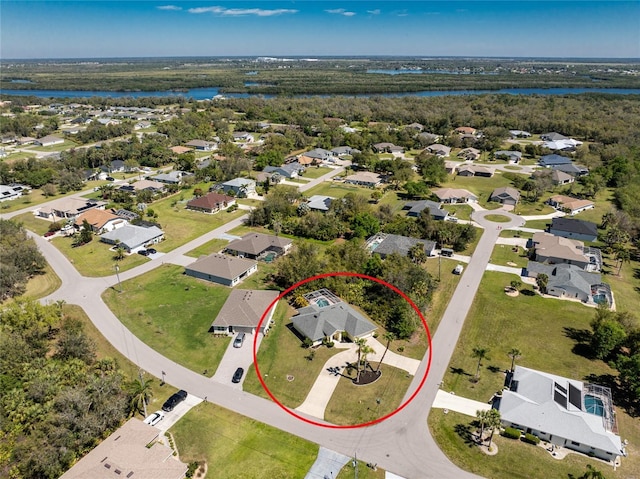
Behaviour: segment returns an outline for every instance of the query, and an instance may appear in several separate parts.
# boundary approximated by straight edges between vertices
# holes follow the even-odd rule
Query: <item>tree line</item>
[[[46,261],[38,249],[33,239],[29,238],[22,225],[11,220],[0,219],[0,302],[13,297],[19,296],[25,292],[27,283],[35,275],[42,274],[46,265]]]

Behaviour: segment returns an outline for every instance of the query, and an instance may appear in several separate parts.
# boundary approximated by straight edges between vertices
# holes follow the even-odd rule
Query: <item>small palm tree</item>
[[[64,312],[63,308],[66,303],[66,301],[62,299],[55,301],[55,304],[59,307],[60,318],[63,319],[64,317]]]
[[[478,360],[477,368],[475,377],[476,381],[479,380],[480,374],[480,370],[481,364],[483,359],[489,359],[488,356],[489,350],[486,348],[477,347],[472,349],[472,357],[477,358]]]
[[[357,352],[358,355],[356,367],[357,371],[356,379],[356,383],[359,382],[360,376],[361,371],[360,370],[361,361],[363,352],[363,348],[367,347],[366,346],[366,340],[362,338],[359,338],[355,340],[355,342],[358,347]]]
[[[379,372],[382,363],[391,343],[396,337],[394,333],[390,331],[389,331],[385,333],[384,333],[383,337],[386,341],[386,345],[385,350],[381,358],[375,373]]]
[[[482,443],[482,439],[488,416],[488,411],[486,410],[477,410],[476,413],[476,417],[480,423],[480,427],[479,442]]]
[[[513,372],[514,371],[515,363],[516,359],[520,358],[522,353],[521,352],[518,348],[513,348],[508,352],[508,356],[512,359],[511,365],[511,369],[509,369]]]
[[[501,424],[501,417],[500,412],[496,409],[491,409],[487,411],[487,416],[486,423],[487,427],[491,427],[490,441],[488,447],[490,450],[492,445],[492,439],[496,428],[498,428]]]
[[[147,416],[147,405],[153,394],[151,387],[153,381],[150,379],[145,380],[141,373],[140,377],[132,381],[128,385],[128,390],[130,397],[130,404],[132,413],[143,412],[145,417]]]

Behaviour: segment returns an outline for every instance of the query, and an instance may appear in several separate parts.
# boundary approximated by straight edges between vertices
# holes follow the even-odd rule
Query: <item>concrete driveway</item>
[[[177,405],[171,412],[163,412],[165,416],[156,426],[158,428],[164,433],[174,425],[192,408],[202,402],[202,399],[190,394],[189,394],[185,400]],[[151,411],[149,411],[150,415]]]
[[[250,334],[246,334],[243,344],[240,348],[233,348],[233,340],[230,342],[220,363],[214,375],[211,379],[222,384],[229,386],[235,389],[242,389],[242,385],[247,374],[249,368],[253,362],[252,348],[254,336]],[[244,375],[239,383],[232,383],[231,381],[234,374],[238,367],[244,368]],[[258,333],[257,346],[259,348],[263,335]],[[232,338],[235,339],[236,335]]]

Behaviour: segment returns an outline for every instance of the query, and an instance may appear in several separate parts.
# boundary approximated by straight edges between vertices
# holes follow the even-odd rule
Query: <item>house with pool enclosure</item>
[[[583,453],[607,461],[613,462],[620,456],[625,456],[626,452],[619,436],[610,388],[583,382],[523,367],[517,366],[514,371],[507,374],[505,388],[495,400],[492,406],[500,411],[503,426],[512,427],[531,434],[554,445]]]

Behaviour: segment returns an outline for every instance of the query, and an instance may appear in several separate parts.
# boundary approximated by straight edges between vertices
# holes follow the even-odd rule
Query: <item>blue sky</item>
[[[356,1],[332,2],[301,0],[287,2],[215,0],[200,2],[172,0],[164,1],[32,1],[0,0],[0,55],[1,59],[175,56],[254,56],[389,55],[446,56],[506,56],[640,58],[640,1],[556,1],[546,0],[524,1]]]

